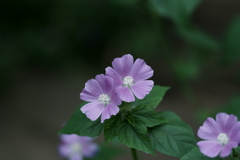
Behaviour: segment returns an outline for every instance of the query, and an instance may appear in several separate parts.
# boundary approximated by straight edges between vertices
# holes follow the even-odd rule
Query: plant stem
[[[138,160],[137,153],[136,154],[136,149],[132,148],[131,148],[133,159],[134,160]]]

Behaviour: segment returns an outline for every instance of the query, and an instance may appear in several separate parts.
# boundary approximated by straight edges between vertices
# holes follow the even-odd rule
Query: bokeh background
[[[214,116],[217,112],[222,111],[240,116],[240,15],[240,1],[236,0],[67,0],[2,0],[0,4],[0,134],[0,160],[59,160],[57,149],[59,138],[56,133],[70,117],[80,103],[79,94],[83,88],[86,81],[104,72],[106,67],[111,65],[112,60],[130,52],[135,58],[142,58],[155,70],[152,78],[156,84],[164,86],[172,86],[157,109],[157,111],[170,110],[176,113],[193,128],[195,134],[207,116]],[[158,153],[156,157],[142,153],[139,153],[142,158],[173,160],[179,159]],[[127,148],[122,147],[122,153],[112,159],[118,160],[123,159],[131,159],[131,155]],[[100,144],[104,143],[101,135],[96,141]]]

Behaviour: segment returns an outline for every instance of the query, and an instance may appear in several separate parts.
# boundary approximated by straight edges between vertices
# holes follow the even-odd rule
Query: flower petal
[[[80,98],[85,101],[92,102],[92,100],[95,98],[93,97],[97,97],[102,94],[103,94],[103,92],[100,85],[99,84],[95,79],[91,79],[89,80],[85,83],[85,87],[80,95]]]
[[[83,156],[89,158],[93,157],[97,152],[98,150],[98,146],[96,144],[93,143],[85,145],[82,149]]]
[[[93,103],[88,103],[85,105],[80,109],[90,120],[95,121],[100,116],[104,109],[104,105],[102,103],[98,102],[91,102]]]
[[[119,87],[115,89],[116,92],[121,100],[127,102],[131,102],[135,100],[135,98],[131,90],[127,87]]]
[[[135,96],[139,99],[143,99],[152,89],[154,82],[151,80],[144,80],[146,81],[141,81],[133,84],[131,87],[132,90]]]
[[[218,135],[221,133],[220,130],[219,124],[217,124],[215,120],[212,118],[206,118],[208,119],[204,122],[203,126],[200,127],[197,134],[198,134],[199,137],[203,139],[210,140],[216,140]]]
[[[67,145],[63,144],[60,144],[58,150],[59,148],[59,153],[61,157],[66,157],[70,154],[71,150],[70,149]]]
[[[229,132],[228,134],[230,141],[232,141],[240,143],[240,122],[239,122],[235,123],[235,124]]]
[[[109,103],[105,108],[103,112],[102,113],[101,119],[101,123],[103,123],[105,119],[109,119],[112,115],[116,115],[119,111],[119,110],[118,106],[117,106],[113,104]]]
[[[205,155],[209,157],[213,157],[212,158],[217,156],[220,152],[222,148],[222,145],[216,141],[201,141],[196,144],[199,146],[201,152]]]
[[[122,101],[121,100],[115,91],[113,91],[111,95],[111,103],[117,105],[121,105]]]
[[[94,102],[98,101],[98,99],[99,95],[98,95],[94,92],[92,92],[86,91],[85,87],[80,94],[80,99],[81,99],[88,102]]]
[[[78,135],[74,134],[61,134],[60,137],[62,141],[62,142],[67,143],[73,143],[80,140],[81,139]]]
[[[151,67],[146,64],[144,60],[140,59],[137,59],[134,63],[131,71],[131,75],[133,78],[135,83],[136,82],[141,81],[141,80],[145,80],[153,76],[153,71]]]
[[[230,130],[235,124],[235,122],[236,124],[238,120],[236,116],[232,115],[229,115],[225,113],[218,113],[216,116],[216,122],[220,125],[221,131],[221,132],[226,133],[228,133]]]
[[[99,84],[103,92],[104,93],[109,95],[112,91],[113,90],[114,82],[112,78],[108,76],[106,76],[102,74],[98,75],[95,77],[96,80]]]
[[[83,155],[82,157],[81,153],[77,153],[73,154],[69,156],[69,160],[83,160]]]
[[[79,142],[83,144],[85,144],[92,143],[92,142],[95,138],[88,137],[78,136],[80,137]]]
[[[129,76],[130,73],[133,65],[133,56],[129,54],[127,54],[125,55],[120,58],[115,58],[112,63],[113,68],[117,71],[116,72],[120,74],[121,76],[122,77]]]
[[[232,148],[234,148],[238,146],[238,143],[236,142],[229,142],[229,143],[224,146],[223,146],[222,150],[220,154],[220,157],[226,157],[230,155],[232,151]]]
[[[121,86],[123,83],[123,77],[120,76],[113,68],[109,67],[108,67],[104,70],[106,71],[106,75],[112,78],[113,78],[114,81],[117,86]]]

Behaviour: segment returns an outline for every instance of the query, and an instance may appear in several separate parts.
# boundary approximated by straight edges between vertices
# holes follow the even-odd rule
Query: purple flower
[[[95,139],[94,138],[86,137],[82,137],[74,134],[68,135],[67,135],[64,134],[60,136],[61,142],[61,143],[58,148],[60,156],[64,158],[68,158],[70,160],[83,160],[83,157],[91,158],[92,157],[96,154],[98,150],[98,146],[95,143],[91,142]]]
[[[128,54],[126,55],[125,55],[120,58],[115,58],[112,63],[113,68],[109,67],[106,68],[106,75],[112,77],[114,80],[116,84],[116,88],[115,90],[122,101],[130,102],[135,101],[135,99],[134,95],[139,99],[143,99],[152,89],[154,82],[151,80],[145,80],[153,76],[153,71],[151,67],[146,64],[144,60],[140,59],[137,59],[134,63],[133,60],[133,56],[129,54]]]
[[[85,85],[85,87],[80,94],[80,98],[85,101],[90,102],[90,103],[85,104],[81,109],[81,110],[87,117],[93,121],[95,121],[102,113],[101,119],[101,123],[103,123],[105,119],[109,119],[112,115],[116,115],[119,111],[118,105],[122,104],[120,99],[117,95],[114,90],[115,89],[115,85],[113,79],[110,77],[100,74],[95,77],[95,79],[88,80]]]
[[[225,157],[231,154],[232,148],[233,148],[237,147],[239,142],[240,142],[240,121],[239,123],[237,117],[233,115],[229,115],[225,113],[218,113],[216,116],[216,121],[212,118],[206,118],[208,119],[204,122],[203,126],[200,127],[198,131],[198,136],[204,140],[197,143],[199,147],[201,152],[205,155],[209,157],[216,157],[220,152],[220,157]]]

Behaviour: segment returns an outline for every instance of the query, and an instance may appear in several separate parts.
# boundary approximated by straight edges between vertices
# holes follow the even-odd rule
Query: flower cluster
[[[206,118],[208,119],[204,122],[203,126],[200,127],[198,131],[198,136],[204,140],[197,143],[199,147],[201,152],[205,155],[209,157],[215,157],[219,154],[220,157],[226,157],[230,155],[232,151],[233,148],[237,147],[240,142],[240,123],[237,118],[237,117],[233,115],[229,115],[225,113],[218,113],[216,116],[216,121],[212,118]]]
[[[61,134],[63,135],[60,135],[61,143],[58,148],[59,149],[59,153],[63,158],[67,158],[70,160],[83,160],[83,157],[91,158],[92,157],[96,154],[98,150],[98,146],[95,143],[91,142],[95,139],[93,138],[87,137],[83,137],[73,134],[69,135],[65,134]]]
[[[96,76],[95,79],[91,79],[86,82],[85,87],[80,94],[80,98],[85,101],[89,102],[80,109],[90,120],[95,121],[101,114],[101,123],[103,123],[105,119],[109,119],[112,115],[116,115],[119,111],[118,105],[122,104],[122,101],[129,102],[135,101],[135,97],[139,99],[143,99],[152,89],[154,82],[151,80],[146,80],[153,76],[153,71],[151,67],[146,64],[144,60],[138,59],[134,62],[133,55],[127,54],[119,58],[115,58],[112,63],[112,67],[106,67],[106,75],[102,74]]]

